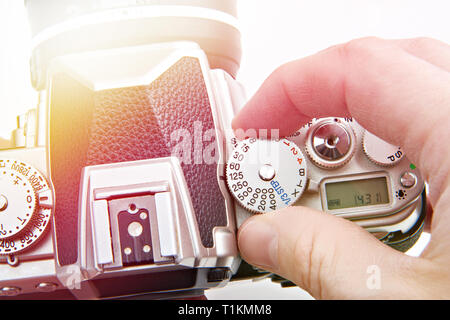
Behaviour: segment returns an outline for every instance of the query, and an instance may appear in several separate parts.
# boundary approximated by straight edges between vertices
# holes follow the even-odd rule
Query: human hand
[[[450,126],[450,46],[436,40],[425,38],[402,40],[383,40],[375,38],[364,38],[333,47],[306,58],[283,65],[271,75],[233,121],[233,129],[279,129],[280,137],[292,134],[311,119],[331,116],[352,117],[366,129],[394,145],[400,145],[413,163],[417,164],[429,186],[429,201],[433,209],[433,218],[430,225],[431,240],[420,257],[411,257],[388,247],[366,231],[350,221],[305,207],[291,207],[262,215],[254,215],[242,225],[238,233],[238,243],[242,257],[248,262],[292,281],[309,292],[315,298],[336,299],[435,299],[450,298]],[[380,271],[380,289],[367,287],[367,267],[377,265]]]

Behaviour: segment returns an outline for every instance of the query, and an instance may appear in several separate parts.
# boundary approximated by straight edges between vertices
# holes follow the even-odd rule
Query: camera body
[[[391,146],[367,132],[351,119],[331,118],[314,120],[287,139],[268,141],[252,138],[239,141],[231,128],[231,120],[245,102],[244,88],[235,79],[240,57],[239,34],[235,19],[235,1],[169,1],[164,5],[151,1],[129,3],[85,1],[62,3],[63,10],[46,19],[51,25],[39,26],[38,11],[56,5],[48,0],[38,8],[36,1],[28,1],[32,25],[40,30],[35,36],[32,63],[32,82],[41,95],[38,108],[27,113],[26,119],[13,134],[15,147],[0,151],[1,184],[0,205],[0,294],[25,298],[125,298],[143,295],[150,298],[175,298],[201,295],[205,289],[222,286],[239,276],[240,259],[236,241],[237,228],[252,214],[275,210],[290,205],[305,205],[353,220],[385,242],[403,251],[412,245],[420,233],[424,218],[423,178],[398,147]],[[275,145],[251,159],[247,155],[266,143]],[[57,22],[70,3],[72,15]]]
[[[19,266],[1,265],[9,270],[29,269],[26,263],[39,264],[46,255],[54,266],[49,270],[41,269],[41,274],[54,272],[54,279],[45,281],[61,287],[72,287],[72,293],[79,298],[115,297],[150,292],[189,290],[181,294],[196,294],[199,289],[224,285],[237,270],[240,261],[235,239],[234,203],[218,173],[224,168],[224,154],[219,129],[230,125],[234,107],[232,99],[243,99],[241,88],[224,70],[210,70],[205,52],[194,42],[174,42],[82,53],[55,58],[49,70],[47,145],[43,147],[20,148],[2,151],[1,159],[19,159],[25,169],[29,164],[43,175],[52,192],[47,203],[54,216],[48,236],[42,235],[45,240],[15,256]],[[219,117],[218,103],[229,108],[229,117]],[[143,63],[136,68],[124,62],[134,63],[137,58]],[[20,168],[10,168],[10,172],[26,171]],[[33,287],[37,285],[27,278],[27,283]],[[160,114],[150,112],[151,107]],[[38,200],[42,197],[37,189]],[[22,284],[21,293],[26,290]]]

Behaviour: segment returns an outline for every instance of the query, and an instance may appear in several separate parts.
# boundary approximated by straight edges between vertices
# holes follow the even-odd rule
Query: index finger
[[[352,116],[366,129],[389,142],[403,147],[410,159],[420,166],[426,178],[434,188],[440,189],[447,176],[439,173],[449,173],[448,165],[445,160],[450,154],[450,149],[447,143],[443,146],[434,142],[450,138],[448,127],[450,116],[450,73],[433,64],[411,54],[391,42],[373,38],[368,38],[333,47],[317,54],[282,66],[267,79],[255,95],[233,121],[233,129],[279,129],[280,136],[285,136],[294,132],[311,119],[330,116],[347,117]],[[441,156],[432,158],[432,154]]]

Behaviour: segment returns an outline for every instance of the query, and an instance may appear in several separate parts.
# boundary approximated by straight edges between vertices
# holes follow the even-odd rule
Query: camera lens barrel
[[[31,69],[33,86],[39,90],[45,88],[45,73],[52,58],[67,54],[95,50],[136,46],[160,42],[183,41],[192,41],[198,43],[208,56],[210,67],[223,69],[234,77],[239,69],[241,57],[241,44],[240,33],[236,16],[236,0],[143,0],[139,1],[119,0],[108,1],[94,0],[25,0],[32,36],[32,48]]]
[[[143,0],[60,0],[56,1],[52,0],[25,0],[26,5],[31,28],[32,35],[35,36],[40,32],[45,29],[74,17],[110,9],[125,8],[147,5],[155,5],[186,6],[211,9],[220,11],[227,14],[237,17],[236,6],[236,0]]]

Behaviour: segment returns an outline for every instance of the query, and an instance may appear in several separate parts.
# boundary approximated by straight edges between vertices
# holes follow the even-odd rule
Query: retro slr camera
[[[310,206],[352,220],[389,245],[405,252],[417,239],[424,221],[424,181],[418,169],[408,161],[401,148],[390,145],[360,127],[353,119],[335,118],[315,119],[292,136],[282,139],[236,139],[231,129],[231,120],[245,102],[243,87],[234,79],[239,67],[241,51],[235,0],[102,1],[98,0],[27,0],[26,4],[33,35],[31,67],[32,82],[40,97],[37,108],[18,118],[18,127],[12,134],[12,145],[0,151],[0,296],[20,298],[126,298],[130,297],[171,298],[201,295],[207,288],[222,286],[234,279],[265,276],[264,271],[252,268],[241,261],[236,244],[236,229],[251,214],[262,213],[292,205]],[[274,281],[288,282],[273,275]]]

